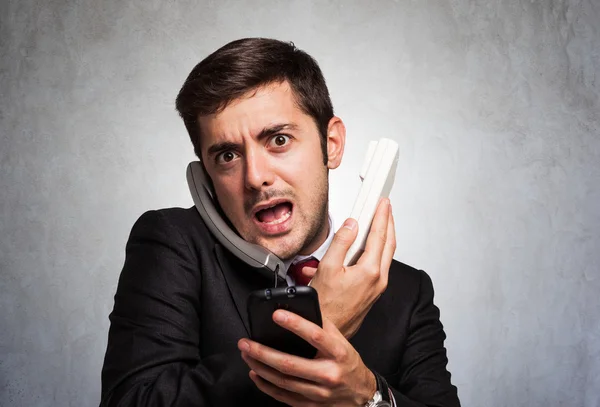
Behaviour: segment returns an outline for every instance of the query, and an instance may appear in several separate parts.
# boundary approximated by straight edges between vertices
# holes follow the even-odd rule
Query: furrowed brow
[[[238,148],[239,146],[238,144],[230,142],[219,142],[221,143],[216,143],[210,146],[207,151],[207,156],[212,156],[218,153],[228,150],[234,150]]]
[[[257,139],[261,139],[269,137],[281,132],[281,131],[288,130],[297,130],[298,126],[296,124],[292,123],[282,123],[284,124],[280,124],[274,125],[270,127],[265,128],[258,134]]]

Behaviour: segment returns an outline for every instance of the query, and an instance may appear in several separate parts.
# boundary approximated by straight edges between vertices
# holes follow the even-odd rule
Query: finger
[[[305,266],[304,268],[303,266],[301,273],[305,276],[312,279],[316,273],[316,272],[318,269],[317,268]]]
[[[243,339],[238,342],[239,349],[254,359],[284,374],[311,381],[318,382],[322,372],[327,366],[327,360],[316,360],[303,358],[295,355],[291,355],[271,348],[248,339]],[[243,344],[248,345],[246,348]]]
[[[320,352],[336,359],[342,356],[342,351],[345,339],[333,324],[326,330],[313,323],[301,317],[296,314],[279,309],[273,313],[273,319],[277,324],[302,338],[317,349]],[[323,322],[326,324],[331,322],[325,318]],[[315,381],[320,380],[311,379]]]
[[[389,199],[385,198],[382,198],[379,203],[372,222],[367,239],[364,252],[356,263],[360,265],[365,264],[379,267],[387,238],[388,222],[390,208]]]
[[[296,406],[300,407],[306,405],[306,398],[299,394],[293,393],[284,389],[278,387],[262,378],[254,371],[250,371],[249,376],[258,388],[264,393],[272,397],[277,400],[290,406]]]
[[[338,270],[342,264],[348,250],[356,238],[358,231],[358,225],[356,219],[348,218],[344,223],[344,225],[336,232],[330,245],[327,251],[323,257],[319,265],[319,270]]]
[[[242,357],[249,367],[253,371],[263,379],[280,388],[296,393],[304,395],[307,398],[313,400],[324,400],[326,390],[312,382],[296,377],[284,374],[256,360],[244,353],[242,353]]]
[[[384,286],[387,286],[389,271],[392,260],[395,253],[396,247],[396,241],[395,224],[393,214],[390,206],[387,228],[387,237],[385,245],[382,256],[380,268],[381,272],[380,277]]]

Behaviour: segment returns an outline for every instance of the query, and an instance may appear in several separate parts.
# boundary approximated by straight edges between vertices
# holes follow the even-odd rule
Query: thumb
[[[338,270],[342,267],[344,259],[348,250],[356,238],[358,230],[358,225],[356,220],[352,218],[348,218],[343,225],[335,234],[331,244],[319,265],[319,269],[329,269]]]
[[[305,276],[312,279],[316,273],[318,269],[314,267],[310,267],[306,266],[302,268],[301,273]]]

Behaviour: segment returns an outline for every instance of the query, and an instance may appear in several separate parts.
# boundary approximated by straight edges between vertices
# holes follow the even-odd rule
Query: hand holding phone
[[[242,358],[251,370],[249,376],[260,390],[286,404],[293,406],[306,404],[306,400],[319,400],[319,405],[356,405],[357,399],[366,401],[372,398],[377,386],[377,381],[373,373],[364,363],[358,352],[330,321],[324,319],[322,328],[293,313],[279,310],[275,313],[279,317],[277,324],[286,330],[314,345],[318,351],[317,356],[311,360],[284,354],[255,342],[244,338],[237,342]]]
[[[321,310],[323,317],[331,320],[346,338],[352,337],[360,327],[366,315],[374,303],[383,293],[387,287],[389,269],[392,261],[396,246],[394,223],[390,204],[388,199],[381,199],[378,206],[368,235],[364,251],[354,266],[343,266],[344,259],[357,234],[357,227],[355,219],[348,219],[344,225],[337,231],[327,252],[319,264],[318,269],[311,282],[311,286],[318,291]]]

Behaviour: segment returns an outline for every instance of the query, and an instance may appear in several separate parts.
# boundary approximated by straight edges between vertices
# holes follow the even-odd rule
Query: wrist
[[[378,389],[378,386],[376,377],[373,372],[369,369],[368,372],[368,386],[367,384],[369,395],[369,399],[371,399]]]
[[[366,375],[364,383],[363,390],[359,396],[358,404],[361,406],[367,405],[368,402],[372,400],[374,396],[378,389],[377,380],[375,375],[370,369],[366,368]]]

